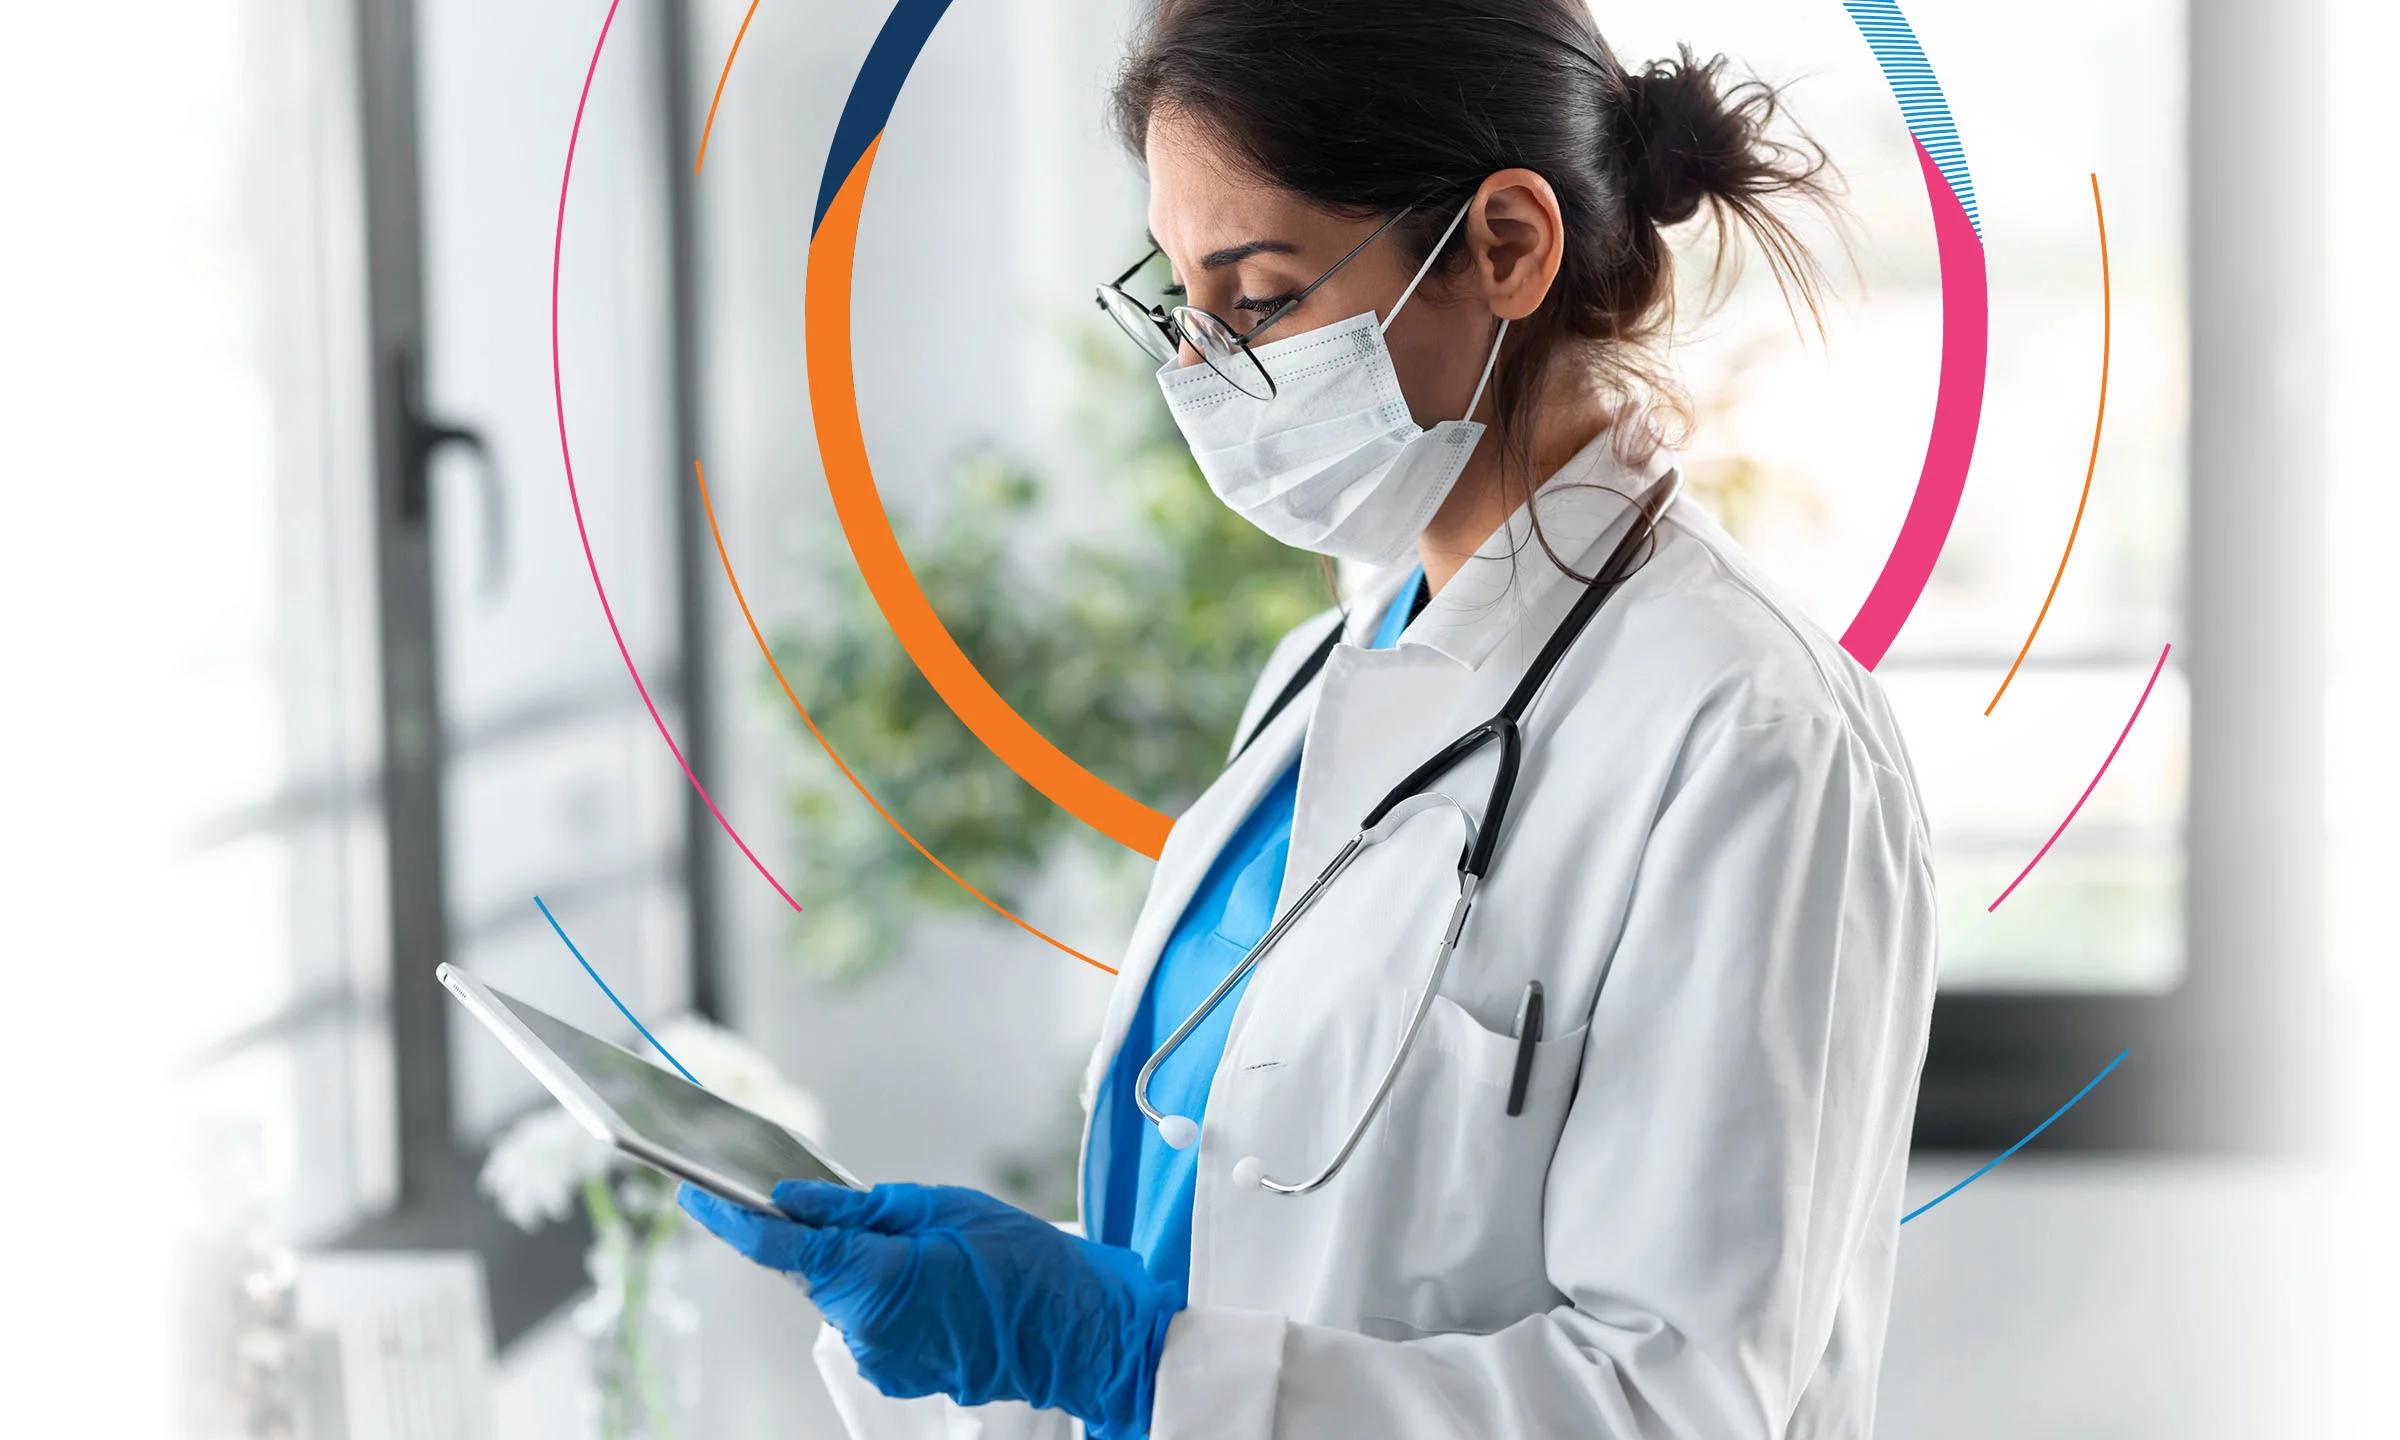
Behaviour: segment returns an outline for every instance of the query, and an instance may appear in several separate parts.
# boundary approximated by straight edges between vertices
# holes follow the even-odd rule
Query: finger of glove
[[[939,1220],[947,1187],[932,1187],[901,1183],[880,1184],[862,1192],[823,1182],[788,1180],[779,1183],[771,1193],[779,1208],[802,1224],[867,1230],[883,1234],[901,1234],[925,1228]]]
[[[947,1305],[972,1299],[947,1286],[933,1292],[935,1309],[926,1310],[917,1239],[837,1227],[793,1227],[804,1236],[802,1262],[807,1267],[812,1299],[858,1354],[879,1355],[878,1364],[911,1367],[931,1363],[932,1352],[944,1348],[937,1340],[955,1317],[945,1314]]]
[[[678,1192],[679,1205],[688,1215],[741,1254],[767,1268],[804,1275],[814,1283],[819,1276],[809,1262],[814,1259],[822,1263],[821,1247],[811,1249],[812,1231],[785,1218],[763,1214],[721,1198],[686,1183]]]
[[[686,1211],[725,1242],[755,1262],[803,1279],[822,1307],[831,1311],[835,1295],[857,1294],[882,1296],[896,1275],[906,1274],[909,1240],[841,1226],[807,1226],[779,1215],[765,1215],[688,1186],[678,1197]]]
[[[812,1226],[840,1226],[865,1228],[877,1209],[869,1198],[875,1193],[819,1181],[785,1180],[776,1184],[771,1193],[778,1209],[795,1221]]]

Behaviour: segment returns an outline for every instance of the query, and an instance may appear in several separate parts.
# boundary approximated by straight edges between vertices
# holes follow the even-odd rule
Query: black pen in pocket
[[[1513,1033],[1518,1042],[1506,1111],[1512,1118],[1521,1114],[1530,1079],[1536,1046],[1540,1040],[1543,1022],[1543,988],[1538,980],[1527,983],[1516,1018]]]

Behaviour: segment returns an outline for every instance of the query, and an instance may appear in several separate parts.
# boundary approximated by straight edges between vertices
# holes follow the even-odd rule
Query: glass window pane
[[[1985,718],[1993,678],[1985,667],[1941,668],[1889,666],[1882,679],[1902,722],[1929,813],[1937,858],[1943,983],[1953,988],[2091,988],[2157,990],[2171,988],[2182,970],[2182,811],[2187,699],[2180,673],[2165,672],[2103,780],[2046,854],[2041,851],[2108,755],[2151,672],[2146,664],[2048,670]]]
[[[175,384],[194,405],[172,423],[171,488],[207,501],[165,523],[191,568],[150,575],[174,599],[146,641],[169,665],[154,674],[181,756],[180,795],[158,798],[181,822],[176,861],[144,876],[145,902],[176,918],[177,941],[147,967],[148,1003],[174,1018],[170,1054],[185,1056],[172,1093],[184,1114],[235,1119],[261,1128],[278,1221],[295,1237],[325,1237],[388,1201],[396,1188],[391,1085],[379,1010],[387,958],[369,441],[349,38],[342,12],[310,0],[246,0],[204,8],[207,39],[185,48],[205,103],[186,102],[158,132],[174,134],[173,183],[176,273],[144,325],[183,355]]]
[[[686,1008],[691,996],[684,868],[686,781],[643,706],[598,603],[577,528],[586,528],[620,630],[666,723],[689,745],[680,692],[675,498],[693,472],[674,446],[667,179],[655,28],[619,24],[578,139],[560,283],[560,355],[581,522],[562,474],[549,352],[552,248],[566,115],[528,105],[527,97],[577,93],[589,53],[556,42],[592,19],[574,4],[418,0],[428,396],[445,418],[476,428],[490,445],[490,466],[454,451],[434,471],[436,622],[446,754],[443,870],[452,959],[476,975],[614,1039],[631,1035],[533,904],[540,894],[595,967],[646,1022]],[[539,1098],[539,1089],[469,1016],[452,1014],[452,1114],[463,1138],[474,1142]]]
[[[1953,28],[1962,9],[1926,0],[1904,7],[1939,77],[1964,142],[1982,223],[1991,297],[1988,383],[1973,468],[1940,566],[1878,674],[1898,709],[1930,811],[1943,893],[1944,985],[2118,990],[2171,988],[2180,974],[2186,716],[2173,661],[2119,758],[2065,836],[1996,914],[1985,908],[2047,840],[2116,740],[2163,645],[2179,637],[2186,508],[2184,9],[2179,0],[2135,0],[2099,8],[2036,0],[2004,27]],[[1730,303],[1676,351],[1702,416],[1688,455],[1695,485],[1773,576],[1828,633],[1842,634],[1875,581],[1918,481],[1938,382],[1942,319],[1939,269],[1916,150],[1869,49],[1841,8],[1748,0],[1700,0],[1664,10],[1600,3],[1599,20],[1627,64],[1670,53],[1676,39],[1732,55],[1787,90],[1788,114],[1822,142],[1847,179],[1857,275],[1828,235],[1809,237],[1836,272],[1825,342],[1798,333],[1765,267],[1753,257]],[[1989,718],[1983,714],[2041,610],[2083,494],[2101,378],[2104,292],[2091,177],[2096,174],[2107,219],[2112,324],[2105,432],[2073,556],[2024,665]],[[1707,258],[1686,265],[1686,290],[1696,302]],[[2029,75],[2041,76],[2042,104],[2020,103]]]

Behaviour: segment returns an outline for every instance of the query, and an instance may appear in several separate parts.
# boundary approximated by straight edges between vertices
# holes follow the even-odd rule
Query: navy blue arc
[[[835,130],[812,221],[812,238],[822,223],[840,189],[887,123],[905,80],[937,24],[951,4],[949,0],[899,0],[876,37],[849,94]]]

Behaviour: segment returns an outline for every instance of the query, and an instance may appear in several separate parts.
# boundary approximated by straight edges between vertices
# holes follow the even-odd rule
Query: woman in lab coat
[[[1383,567],[1349,608],[1295,629],[1260,675],[1229,766],[1172,829],[1087,1073],[1082,1238],[967,1189],[782,1187],[772,1218],[686,1192],[692,1213],[753,1257],[804,1279],[829,1319],[817,1357],[855,1436],[1131,1436],[1810,1440],[1870,1432],[1914,1102],[1935,981],[1934,901],[1925,828],[1905,748],[1877,683],[1770,584],[1697,504],[1674,503],[1522,716],[1522,769],[1472,912],[1383,1104],[1371,1108],[1452,914],[1465,827],[1447,805],[1410,816],[1326,889],[1148,1079],[1157,1125],[1136,1106],[1140,1073],[1405,774],[1500,707],[1675,465],[1661,440],[1676,411],[1658,359],[1671,305],[1666,227],[1708,211],[1759,241],[1791,293],[1812,297],[1813,268],[1769,205],[1817,195],[1821,157],[1773,138],[1774,96],[1692,59],[1622,68],[1577,0],[1163,0],[1118,85],[1119,121],[1148,168],[1154,254],[1102,299],[1163,360],[1160,384],[1218,496],[1280,539]],[[1477,819],[1498,757],[1489,746],[1435,786]],[[1259,1177],[1309,1178],[1353,1136],[1358,1144],[1320,1189],[1275,1194]]]

